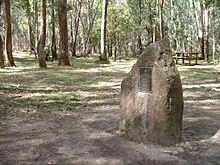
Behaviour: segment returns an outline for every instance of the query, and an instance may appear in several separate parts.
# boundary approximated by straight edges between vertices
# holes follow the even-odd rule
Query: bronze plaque
[[[139,73],[140,73],[139,76],[139,90],[142,92],[151,93],[152,91],[152,67],[141,67]]]

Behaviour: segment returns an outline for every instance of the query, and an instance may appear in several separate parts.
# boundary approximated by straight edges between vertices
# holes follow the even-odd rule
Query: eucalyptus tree
[[[210,6],[214,4],[215,4],[215,0],[191,0],[191,3],[193,7],[194,11],[194,17],[196,22],[198,41],[198,49],[201,54],[201,56],[205,58],[205,61],[208,61],[209,55],[209,22]]]
[[[71,19],[72,19],[71,22],[71,50],[72,56],[76,56],[77,39],[78,38],[79,28],[79,23],[81,15],[82,7],[82,1],[84,0],[73,0],[73,9]]]
[[[34,6],[33,7],[34,3],[34,0],[33,2],[33,6],[30,0],[24,0],[19,3],[22,3],[22,6],[25,11],[28,23],[29,35],[29,46],[30,44],[29,48],[31,53],[34,52],[35,52],[36,39],[34,38],[36,37],[35,34],[35,30],[33,29],[35,29],[34,25],[35,27],[34,20],[34,14],[33,10]]]
[[[4,59],[3,46],[3,41],[0,33],[0,68],[4,69],[2,68],[4,68]]]
[[[59,41],[60,52],[59,65],[66,66],[70,66],[70,64],[68,52],[68,36],[67,19],[67,0],[58,0],[58,12],[59,22],[59,26],[60,42]]]
[[[164,7],[164,0],[159,0],[159,7],[160,11],[159,9],[160,13],[159,15],[161,16],[159,16],[160,20],[160,39],[163,39],[165,35],[164,26],[164,17],[163,19],[164,15],[163,13]]]
[[[57,51],[56,42],[56,38],[55,23],[55,0],[51,0],[51,19],[52,29],[51,44],[51,45],[52,61],[57,58]]]
[[[219,31],[220,23],[220,1],[218,1],[216,0],[215,4],[210,9],[210,25],[209,34],[210,32],[209,43],[211,45],[209,45],[211,49],[210,49],[209,53],[212,54],[212,58],[213,60],[218,59],[220,59],[220,43],[218,42],[220,39],[220,29]]]
[[[100,41],[101,48],[100,55],[99,59],[102,61],[107,61],[108,59],[106,49],[106,35],[107,29],[106,31],[107,19],[107,14],[108,4],[108,0],[103,0],[102,14],[101,29],[101,43]]]
[[[33,5],[34,9],[33,7],[34,12],[33,10],[34,14],[34,30],[36,35],[35,39],[35,43],[37,43],[39,34],[39,15],[38,17],[39,9],[39,5],[38,0],[33,0]],[[36,57],[37,59],[37,56]]]
[[[6,0],[5,2],[4,0],[5,14],[5,48],[7,57],[6,58],[6,65],[8,66],[12,66],[10,67],[16,66],[14,60],[14,58],[12,52],[12,38],[11,21],[11,2],[10,0]]]
[[[169,2],[164,4],[164,26],[166,30],[166,34],[169,36],[171,43],[171,48],[175,51],[186,51],[185,48],[186,48],[185,43],[185,39],[187,38],[187,34],[184,33],[188,31],[188,24],[191,24],[187,22],[192,19],[186,14],[191,13],[191,11],[188,5],[185,1],[177,0],[169,0]],[[188,8],[188,13],[185,13],[184,9],[187,8]],[[186,20],[186,16],[188,17]],[[191,31],[193,32],[192,28]]]
[[[142,0],[128,0],[128,4],[130,8],[130,11],[132,16],[131,18],[133,19],[134,23],[136,26],[134,27],[135,29],[135,36],[137,36],[137,44],[138,50],[139,48],[138,54],[142,54],[141,53],[143,49],[143,44],[142,37],[144,29],[143,27],[145,23],[143,20],[143,14],[145,13],[143,13],[145,6],[144,1]]]
[[[128,5],[116,2],[114,3],[109,3],[108,11],[107,32],[107,45],[109,57],[110,56],[114,55],[114,60],[116,60],[116,56],[119,55],[131,55],[135,54],[130,43],[134,43],[133,35],[133,25],[131,19],[130,21],[131,16],[129,10]]]
[[[159,37],[159,30],[158,26],[159,16],[159,0],[155,1],[156,0],[128,0],[127,2],[128,4],[131,17],[131,22],[133,29],[132,28],[133,33],[133,37],[134,39],[132,43],[134,45],[136,45],[136,50],[138,50],[136,54],[140,54],[143,50],[145,46],[149,44],[149,42],[155,42]]]
[[[44,50],[46,39],[46,17],[47,19],[46,12],[46,2],[48,1],[44,0],[41,0],[41,20],[42,18],[41,25],[41,29],[40,36],[38,40],[37,47],[37,52],[39,60],[39,64],[40,68],[46,68],[47,66],[45,58],[45,54]]]
[[[117,54],[119,54],[119,52],[117,51],[121,50],[121,46],[120,42],[126,43],[125,39],[122,38],[123,32],[126,36],[127,33],[122,26],[124,26],[124,24],[128,23],[124,17],[125,14],[123,12],[125,11],[122,5],[118,5],[114,3],[110,3],[108,8],[108,12],[107,19],[108,19],[107,26],[107,41],[108,55],[110,56],[114,55],[114,60],[116,61]]]
[[[91,37],[93,30],[94,27],[97,22],[99,13],[100,12],[99,8],[101,3],[100,2],[99,0],[84,0],[86,1],[82,1],[82,6],[80,18],[81,28],[81,40],[83,49],[82,51],[84,55],[85,56],[89,56],[87,55],[91,53],[91,45],[92,45],[91,41]]]
[[[72,12],[63,11],[63,6],[59,5],[60,0],[48,0],[46,4],[48,17],[45,19],[42,18],[44,12],[40,12],[38,8],[42,7],[42,3],[37,0],[18,0],[13,2],[11,8],[12,18],[11,20],[13,32],[13,45],[17,48],[28,49],[33,50],[36,42],[38,45],[39,65],[46,66],[44,51],[45,44],[51,47],[52,57],[54,60],[56,53],[56,49],[60,51],[60,63],[61,59],[68,58],[68,45],[73,56],[75,56],[77,51],[82,53],[85,56],[94,53],[106,54],[105,60],[108,56],[117,55],[139,55],[142,51],[150,42],[154,42],[163,38],[166,34],[170,37],[172,49],[178,51],[197,52],[201,52],[203,57],[207,60],[211,53],[215,59],[220,50],[218,41],[220,37],[219,29],[220,5],[218,0],[190,0],[186,1],[178,0],[112,0],[107,3],[108,14],[104,20],[108,20],[104,32],[102,17],[105,5],[101,6],[104,0],[67,0],[67,10]],[[39,28],[38,24],[42,23],[47,19],[48,24],[41,27],[41,32],[39,36]],[[42,30],[48,26],[47,33]],[[66,28],[66,22],[71,23]],[[56,21],[57,15],[59,16],[59,21]],[[59,40],[60,46],[58,47],[57,40]],[[105,41],[105,47],[101,41]],[[62,1],[65,7],[66,2]],[[39,14],[42,14],[41,21]],[[3,31],[0,36],[3,38]],[[42,43],[45,38],[49,38]],[[66,35],[69,31],[70,36]],[[71,42],[66,44],[69,40]],[[101,51],[106,53],[100,53]],[[70,15],[65,14],[66,12]]]
[[[1,30],[0,35],[0,68],[4,68],[4,59],[3,46],[2,31],[4,30]],[[2,1],[0,1],[0,17],[2,17],[1,12],[2,14],[1,10],[2,12],[1,8],[2,10]],[[1,19],[0,21],[0,29],[3,29]]]

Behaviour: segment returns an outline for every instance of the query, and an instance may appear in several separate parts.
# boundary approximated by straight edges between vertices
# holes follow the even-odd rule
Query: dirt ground
[[[185,77],[182,75],[184,92],[184,98],[183,135],[183,142],[172,147],[162,147],[150,144],[144,144],[118,131],[119,121],[119,100],[120,86],[121,78],[111,84],[100,89],[112,94],[108,97],[101,100],[97,98],[86,105],[81,107],[74,111],[62,112],[61,116],[26,122],[19,117],[12,117],[2,118],[0,122],[0,165],[42,165],[46,164],[63,165],[157,165],[220,165],[220,84],[212,80],[206,80],[202,78]],[[192,71],[193,67],[183,67],[179,67],[180,72]],[[89,88],[83,90],[94,90]]]

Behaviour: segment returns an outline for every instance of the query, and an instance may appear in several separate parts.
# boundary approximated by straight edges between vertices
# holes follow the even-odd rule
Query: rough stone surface
[[[183,110],[183,101],[182,86],[179,74],[174,62],[173,62],[168,39],[150,44],[141,55],[126,78],[122,82],[121,86],[120,105],[120,113],[121,117],[120,122],[120,130],[127,132],[131,135],[145,142],[150,142],[166,146],[175,144],[181,141],[182,120]],[[151,78],[151,80],[146,80],[146,78]]]

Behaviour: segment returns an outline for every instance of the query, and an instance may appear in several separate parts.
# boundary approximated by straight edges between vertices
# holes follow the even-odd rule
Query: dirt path
[[[73,112],[65,112],[59,117],[26,123],[19,118],[14,117],[7,119],[1,121],[0,134],[0,165],[13,165],[34,164],[38,165],[49,164],[64,165],[68,164],[75,165],[166,165],[220,165],[220,131],[218,132],[220,125],[220,88],[218,83],[209,82],[205,82],[203,88],[200,79],[188,78],[190,79],[183,79],[185,105],[183,129],[183,142],[173,147],[161,147],[149,144],[144,144],[132,139],[118,131],[119,115],[119,102],[120,80],[113,83],[115,84],[101,89],[111,92],[110,96],[106,97],[101,100],[97,98],[86,105]],[[212,84],[212,87],[205,87],[205,84]]]

